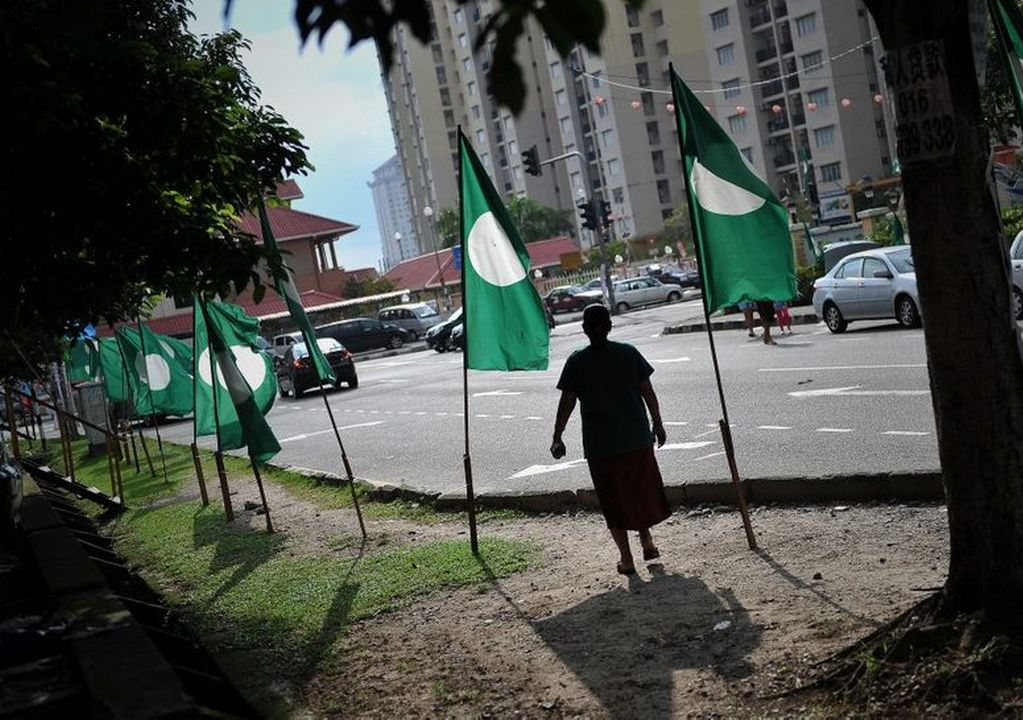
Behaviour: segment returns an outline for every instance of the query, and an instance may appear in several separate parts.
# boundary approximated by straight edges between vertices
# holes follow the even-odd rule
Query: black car
[[[667,284],[673,284],[683,288],[689,287],[698,289],[702,287],[699,271],[684,271],[675,273],[667,272],[656,275],[657,279],[662,283]]]
[[[405,330],[394,325],[383,323],[378,320],[370,318],[354,318],[324,325],[315,328],[316,337],[333,338],[339,342],[352,352],[359,352],[381,348],[391,348],[395,349],[402,346],[409,338],[409,333]]]
[[[451,343],[452,330],[457,326],[461,326],[463,322],[462,308],[459,308],[445,321],[430,328],[425,335],[425,339],[427,346],[441,353],[454,348]]]
[[[277,377],[280,396],[285,397],[292,393],[297,400],[309,389],[320,387],[320,382],[305,343],[297,341],[288,348],[277,365]],[[337,386],[344,381],[351,389],[358,388],[358,378],[351,354],[342,344],[331,338],[318,338],[317,343],[331,367],[337,379]]]

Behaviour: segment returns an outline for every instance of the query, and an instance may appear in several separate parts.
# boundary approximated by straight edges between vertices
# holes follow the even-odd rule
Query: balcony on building
[[[772,43],[756,50],[755,56],[758,63],[762,63],[777,57],[778,53],[778,47]]]
[[[780,0],[773,3],[774,16],[776,19],[787,16],[788,12],[787,4],[784,0]]]
[[[797,127],[805,124],[805,114],[802,112],[794,112],[791,117],[791,122],[793,127]]]
[[[766,0],[749,6],[749,24],[751,29],[755,29],[770,22],[771,18],[770,10]]]
[[[769,134],[789,129],[789,117],[782,115],[783,116],[773,117],[767,121],[767,127]]]
[[[783,80],[777,79],[761,86],[761,97],[765,102],[770,98],[780,95],[784,92]]]
[[[783,167],[787,165],[791,165],[795,163],[796,157],[794,153],[790,150],[785,150],[778,153],[773,156],[773,164],[776,169]]]

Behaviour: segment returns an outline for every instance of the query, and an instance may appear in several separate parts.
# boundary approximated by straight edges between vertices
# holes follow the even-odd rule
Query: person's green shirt
[[[653,373],[653,369],[636,348],[628,344],[608,341],[598,346],[591,345],[573,352],[566,361],[557,388],[574,394],[578,399],[581,409],[584,456],[589,460],[615,456],[653,445],[653,436],[640,389],[642,384]]]

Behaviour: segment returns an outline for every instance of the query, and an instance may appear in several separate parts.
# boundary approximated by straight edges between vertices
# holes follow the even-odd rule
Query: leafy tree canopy
[[[677,247],[681,245],[689,256],[694,255],[695,251],[694,241],[687,207],[683,205],[675,209],[665,221],[663,230],[658,236],[658,245],[667,244]]]
[[[75,0],[28,0],[0,5],[8,99],[6,143],[8,213],[4,223],[1,266],[9,270],[0,286],[0,301],[5,309],[0,325],[0,372],[27,370],[12,348],[12,338],[35,362],[55,356],[60,336],[76,336],[85,323],[134,317],[151,294],[187,297],[194,291],[224,294],[260,280],[254,271],[263,249],[237,228],[233,219],[279,179],[308,169],[301,136],[276,112],[259,104],[259,93],[238,57],[247,44],[236,32],[198,39],[185,29],[190,13],[186,0],[133,0],[82,3]]]
[[[553,208],[542,204],[528,197],[516,196],[507,203],[507,207],[510,217],[517,223],[523,242],[528,243],[567,234],[573,231],[572,211]]]

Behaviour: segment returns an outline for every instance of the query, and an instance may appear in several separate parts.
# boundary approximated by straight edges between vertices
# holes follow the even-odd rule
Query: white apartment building
[[[366,184],[371,188],[378,226],[381,236],[383,272],[404,260],[421,254],[415,232],[406,180],[396,154],[373,171],[373,180]]]

